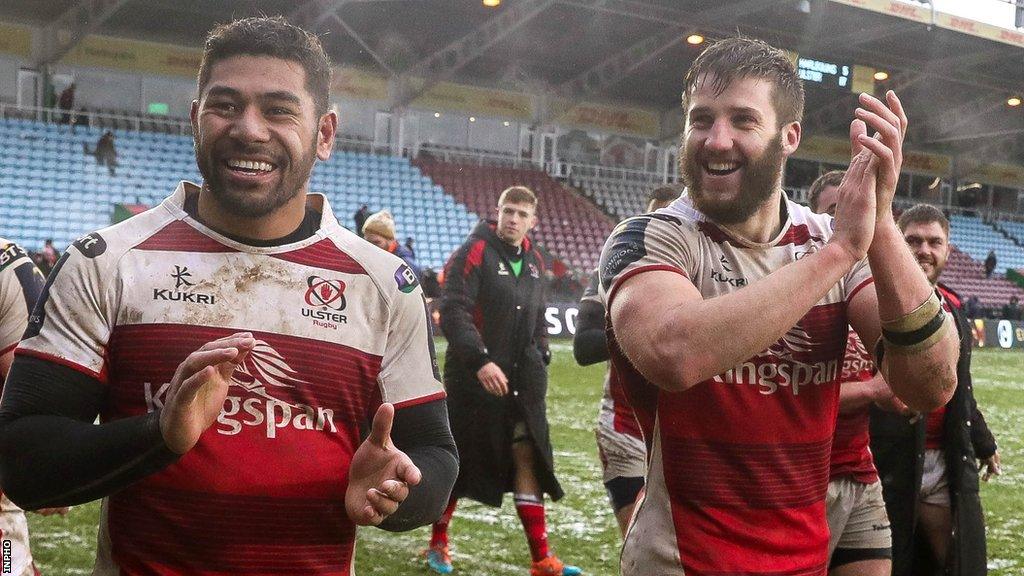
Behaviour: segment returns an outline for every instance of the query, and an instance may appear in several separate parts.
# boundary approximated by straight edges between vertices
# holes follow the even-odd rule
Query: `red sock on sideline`
[[[543,501],[530,496],[515,495],[515,506],[525,532],[533,561],[537,562],[546,558],[549,554],[548,542],[546,528],[545,509]]]
[[[449,543],[448,538],[448,527],[456,507],[457,499],[451,498],[447,507],[439,519],[432,526],[432,535],[430,543],[430,547],[447,547]]]

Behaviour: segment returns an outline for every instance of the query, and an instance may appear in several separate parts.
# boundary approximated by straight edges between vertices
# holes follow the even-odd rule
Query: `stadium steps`
[[[999,221],[991,221],[987,223],[1018,246],[1024,248],[1024,223],[1019,222]]]

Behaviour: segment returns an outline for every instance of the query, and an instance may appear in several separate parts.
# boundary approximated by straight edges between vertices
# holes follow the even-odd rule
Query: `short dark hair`
[[[681,192],[676,187],[668,185],[664,185],[655,188],[650,194],[648,198],[647,211],[652,211],[658,207],[664,206],[678,198]]]
[[[900,230],[904,232],[909,225],[914,224],[926,224],[934,222],[938,222],[944,231],[948,239],[949,235],[950,225],[948,220],[941,210],[929,204],[917,204],[903,212],[899,217],[897,223]]]
[[[810,185],[808,193],[808,204],[811,209],[816,212],[818,208],[817,204],[822,191],[829,186],[833,186],[838,187],[841,183],[845,175],[845,170],[832,170],[821,175]]]
[[[684,111],[688,106],[689,98],[698,83],[708,75],[714,75],[713,89],[716,95],[723,93],[736,79],[749,78],[768,80],[773,86],[772,101],[780,126],[790,122],[798,122],[802,120],[805,99],[803,84],[793,62],[783,50],[776,48],[761,40],[742,37],[731,37],[717,41],[706,48],[695,60],[686,74],[682,99]]]
[[[268,17],[264,16],[240,19],[226,24],[219,25],[210,31],[206,39],[198,75],[197,90],[200,95],[208,82],[213,65],[222,60],[241,55],[264,56],[297,62],[302,66],[305,72],[305,88],[312,95],[317,114],[322,115],[327,111],[331,78],[331,62],[317,36],[288,22],[281,16]]]

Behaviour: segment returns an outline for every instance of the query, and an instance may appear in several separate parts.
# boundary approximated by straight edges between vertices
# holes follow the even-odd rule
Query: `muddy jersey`
[[[642,434],[632,409],[629,405],[621,383],[610,364],[605,374],[604,386],[599,413],[599,425],[606,429],[616,433],[625,434],[638,439],[642,439]],[[595,271],[587,285],[581,298],[581,302],[586,301],[594,302],[603,306],[599,291],[599,272]]]
[[[6,354],[15,348],[24,333],[31,310],[44,284],[44,278],[25,251],[13,242],[0,238],[0,355]],[[3,544],[4,561],[0,574],[20,575],[32,565],[32,557],[30,552],[28,527],[24,512],[0,492],[0,540]],[[0,373],[0,386],[5,376]]]
[[[857,482],[868,484],[875,482],[878,478],[869,446],[869,432],[870,408],[866,406],[853,412],[841,413],[838,416],[830,463],[830,479],[849,475]],[[875,373],[873,360],[857,334],[850,329],[839,382],[862,382],[872,379]]]
[[[828,529],[824,515],[830,452],[838,404],[838,379],[847,338],[847,303],[871,278],[865,262],[861,262],[826,294],[795,326],[768,348],[728,370],[683,392],[665,392],[646,380],[625,358],[615,338],[616,326],[611,322],[609,337],[610,354],[648,443],[649,463],[648,484],[625,540],[621,561],[624,576],[825,575],[827,568]],[[784,266],[821,249],[832,235],[831,219],[785,199],[782,231],[768,243],[757,244],[738,238],[707,220],[683,196],[664,210],[626,220],[615,228],[603,251],[600,270],[602,298],[609,310],[623,280],[656,269],[683,275],[708,299],[738,291]],[[757,330],[759,319],[753,310],[742,327],[720,326],[722,339],[735,329]],[[776,294],[779,305],[785,304],[788,294]]]
[[[183,182],[171,197],[145,213],[77,240],[57,265],[18,352],[76,369],[102,382],[109,389],[100,416],[103,423],[160,409],[177,365],[205,343],[243,330],[253,333],[257,345],[235,372],[222,411],[194,448],[169,467],[103,500],[95,574],[170,574],[298,574],[339,575],[351,573],[355,528],[343,506],[350,461],[379,404],[391,401],[398,408],[442,398],[422,294],[414,274],[401,259],[381,251],[340,226],[323,196],[310,195],[308,203],[322,212],[321,228],[311,238],[278,247],[253,247],[236,242],[202,225],[183,210],[184,197],[199,190]]]

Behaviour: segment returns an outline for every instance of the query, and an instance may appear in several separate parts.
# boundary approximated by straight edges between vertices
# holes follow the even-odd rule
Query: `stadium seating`
[[[1024,248],[1024,222],[1000,220],[992,223],[999,230],[1005,233],[1018,246]],[[1024,266],[1008,266],[1018,270],[1024,272]]]
[[[157,204],[183,179],[200,181],[190,136],[115,130],[119,167],[116,176],[110,177],[105,166],[97,166],[93,158],[83,153],[83,143],[92,147],[103,131],[98,128],[79,127],[73,135],[67,127],[28,120],[0,119],[0,183],[5,195],[0,207],[0,234],[25,245],[29,249],[38,249],[46,238],[53,238],[57,246],[65,246],[83,233],[109,225],[114,203]],[[400,241],[409,235],[416,240],[417,259],[422,266],[439,268],[479,219],[403,158],[337,151],[329,161],[316,165],[310,189],[326,193],[342,225],[352,227],[351,215],[365,202],[373,211],[388,208],[395,216]]]
[[[596,266],[602,245],[616,219],[639,212],[650,185],[636,181],[589,178],[575,181],[613,216],[605,215],[599,208],[541,171],[517,168],[453,164],[426,158],[412,162],[404,158],[337,150],[329,161],[316,165],[310,188],[327,194],[342,224],[351,227],[351,214],[364,202],[374,211],[387,207],[396,217],[399,238],[414,237],[420,264],[438,269],[483,214],[493,218],[498,193],[512,184],[526,184],[540,196],[539,223],[532,236],[570,268],[583,272]],[[80,127],[72,134],[66,126],[11,118],[0,120],[0,188],[5,192],[0,207],[0,235],[22,243],[27,249],[39,249],[47,237],[62,247],[83,233],[108,225],[115,203],[155,205],[183,179],[200,181],[190,136],[115,129],[120,166],[115,177],[83,152],[83,144],[93,147],[102,129]],[[1014,295],[1024,301],[1024,291],[1004,278],[1006,268],[1024,269],[1024,223],[1005,221],[988,223],[977,217],[956,215],[951,218],[954,251],[943,279],[965,297],[977,294],[985,307],[1000,307]],[[998,267],[992,278],[985,278],[981,264],[990,249],[997,251]]]
[[[639,213],[644,210],[651,192],[658,184],[633,180],[615,179],[606,179],[594,177],[573,177],[571,181],[608,214],[618,221]]]
[[[981,218],[975,216],[957,215],[951,215],[950,220],[951,229],[950,234],[952,244],[978,261],[983,262],[990,250],[994,250],[997,257],[996,273],[1005,273],[1006,268],[1024,269],[1024,249],[992,224],[984,222]],[[1003,222],[1002,226],[1008,225]]]
[[[611,232],[614,221],[594,206],[543,172],[536,170],[502,167],[467,165],[441,162],[431,159],[419,159],[414,162],[421,170],[472,211],[494,218],[498,197],[505,188],[518,184],[527,185],[539,196],[539,223],[531,235],[568,266],[579,271],[588,271],[596,267],[604,241]]]
[[[998,308],[1007,303],[1012,296],[1016,296],[1019,300],[1024,301],[1024,289],[1007,280],[1000,274],[993,274],[991,278],[985,277],[983,264],[966,253],[954,247],[949,259],[945,270],[940,280],[952,288],[964,299],[974,295],[978,296],[980,305],[984,308]]]

